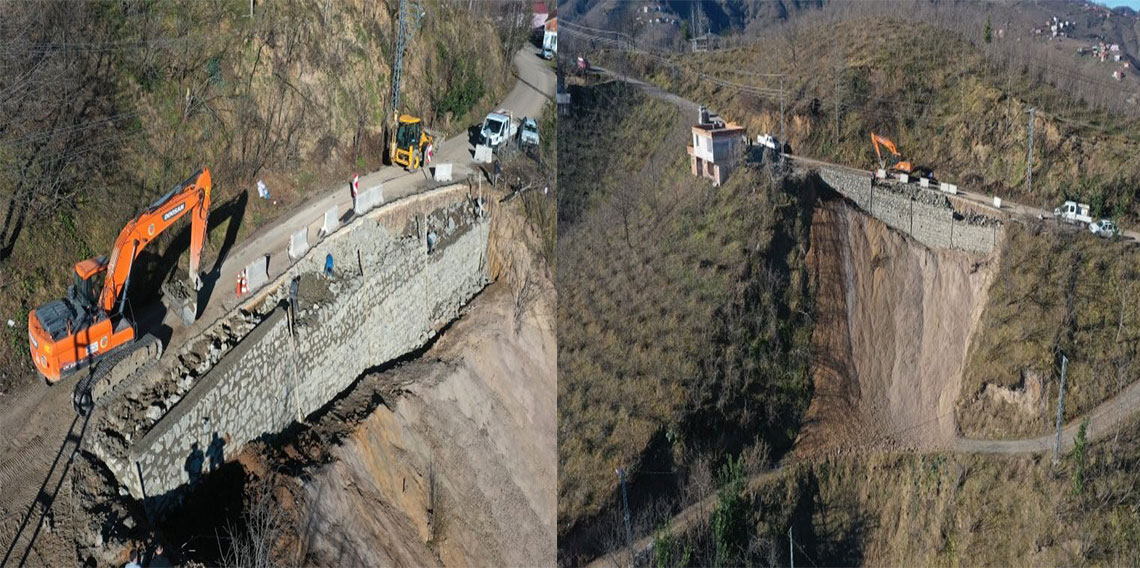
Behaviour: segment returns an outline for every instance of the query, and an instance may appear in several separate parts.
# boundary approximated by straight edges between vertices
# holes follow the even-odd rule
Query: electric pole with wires
[[[631,564],[633,564],[634,558],[631,524],[631,519],[627,495],[625,473],[621,467],[615,470],[620,480],[622,491],[622,497],[624,513],[624,522],[628,548],[630,556]]]
[[[1028,150],[1027,164],[1027,192],[1031,194],[1032,192],[1032,176],[1033,154],[1033,139],[1035,116],[1035,107],[1030,107],[1027,112],[1029,113],[1028,142],[1027,152]]]

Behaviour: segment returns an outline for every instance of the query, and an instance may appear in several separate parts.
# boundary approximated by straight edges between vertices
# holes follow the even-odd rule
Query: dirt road
[[[37,508],[50,508],[54,502],[56,482],[65,475],[72,454],[78,447],[75,438],[81,430],[73,421],[75,416],[71,403],[71,391],[80,378],[77,374],[49,388],[38,382],[26,381],[32,385],[0,397],[0,473],[0,550],[7,552],[8,560],[0,563],[17,562],[30,548],[40,514]],[[200,299],[200,317],[192,326],[184,326],[174,313],[166,314],[164,321],[174,331],[164,353],[174,353],[182,343],[208,327],[237,304],[233,289],[237,274],[254,260],[266,254],[270,255],[270,281],[290,265],[286,250],[291,234],[307,226],[311,240],[322,223],[324,212],[335,204],[341,214],[351,208],[351,196],[346,179],[345,184],[330,188],[308,200],[295,211],[261,228],[231,251],[224,259],[207,297]],[[515,53],[514,62],[518,77],[514,87],[497,108],[506,108],[519,116],[538,116],[555,92],[555,74],[532,46]],[[385,201],[391,201],[421,191],[434,185],[423,171],[409,173],[398,167],[388,167],[360,177],[360,189],[364,191],[383,183]],[[476,169],[465,133],[444,142],[434,161],[454,164],[453,178],[459,180]],[[50,537],[41,534],[34,538],[61,538],[58,530]],[[57,517],[65,514],[56,509]]]

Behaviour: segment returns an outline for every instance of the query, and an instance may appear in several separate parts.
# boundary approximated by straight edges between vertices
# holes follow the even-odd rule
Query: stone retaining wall
[[[263,317],[201,376],[177,376],[177,385],[193,383],[186,392],[145,431],[145,435],[117,443],[113,440],[93,441],[91,447],[134,497],[144,499],[151,514],[160,514],[180,498],[184,488],[238,454],[248,442],[275,434],[320,409],[364,373],[424,346],[487,282],[486,254],[490,220],[472,215],[465,190],[450,190],[376,211],[316,243],[297,263],[250,302]],[[430,254],[416,227],[437,233],[438,243]],[[290,284],[299,277],[300,291],[295,314],[290,314]],[[328,280],[321,275],[327,254],[334,257],[335,278]],[[401,226],[409,231],[393,236],[387,226]],[[237,310],[231,319],[249,319],[249,313]]]
[[[854,202],[858,207],[895,229],[904,232],[929,247],[962,250],[988,254],[1001,237],[1002,220],[980,214],[976,209],[957,211],[947,196],[934,189],[924,189],[915,184],[901,184],[879,181],[873,186],[870,173],[820,167],[818,171],[821,180],[838,193]]]

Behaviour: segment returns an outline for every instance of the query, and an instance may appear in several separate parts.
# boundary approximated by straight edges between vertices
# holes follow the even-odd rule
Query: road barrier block
[[[956,185],[947,183],[941,183],[940,189],[941,191],[955,195],[958,193]]]
[[[493,152],[492,147],[480,144],[475,147],[474,161],[478,163],[491,163],[493,159]]]
[[[437,182],[452,182],[452,163],[447,163],[445,164],[439,164],[434,167],[434,180]]]
[[[338,214],[338,208],[335,204],[325,212],[323,224],[321,230],[321,235],[327,235],[332,233],[337,227],[339,223]]]
[[[876,178],[879,179],[886,179],[887,175],[887,174],[886,170],[882,169],[878,169],[876,172]]]
[[[924,188],[929,188],[929,179],[925,178],[920,178],[920,186]]]
[[[289,245],[288,254],[291,260],[295,260],[305,254],[309,247],[307,236],[308,227],[305,227],[294,233],[291,237]]]
[[[908,183],[909,181],[909,177],[907,174],[903,173],[899,173],[898,176],[899,181],[903,183]]]
[[[269,281],[268,271],[269,255],[264,256],[250,263],[245,270],[246,274],[246,282],[248,290],[252,291],[257,289],[265,284]]]

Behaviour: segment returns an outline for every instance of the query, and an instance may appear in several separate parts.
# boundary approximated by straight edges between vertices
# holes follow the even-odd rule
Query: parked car
[[[1108,219],[1102,219],[1089,225],[1089,229],[1092,234],[1104,238],[1110,238],[1114,236],[1118,233],[1118,229],[1114,223],[1114,222]]]
[[[539,145],[539,135],[537,123],[534,118],[526,117],[522,121],[519,133],[519,141],[521,145]]]

